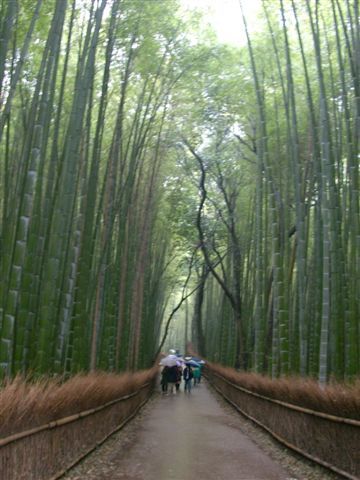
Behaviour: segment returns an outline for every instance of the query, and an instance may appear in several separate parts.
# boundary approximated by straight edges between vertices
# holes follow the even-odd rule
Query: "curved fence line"
[[[350,480],[360,480],[360,455],[358,447],[360,443],[360,421],[339,417],[315,411],[267,397],[248,390],[232,382],[216,372],[211,371],[211,367],[207,367],[207,378],[216,391],[242,414],[254,422],[269,433],[278,441],[301,455],[341,476]]]
[[[290,409],[294,410],[311,415],[327,419],[328,420],[339,423],[344,423],[355,426],[360,427],[360,421],[353,419],[346,418],[324,413],[322,412],[302,407],[298,405],[285,402],[253,392],[232,382],[218,373],[212,372],[212,376],[213,375],[220,378],[234,388],[239,390],[245,393],[264,400],[270,402],[278,404]]]
[[[92,447],[86,452],[82,454],[69,465],[65,468],[58,472],[52,477],[48,480],[57,480],[61,478],[70,470],[74,467],[81,461],[84,459],[109,438],[114,434],[123,428],[131,419],[135,417],[138,412],[147,402],[150,398],[146,398],[136,409],[132,414],[127,417],[124,421],[109,433],[102,439],[96,443],[96,445]]]
[[[0,448],[10,443],[17,441],[35,434],[45,430],[53,429],[54,428],[71,423],[79,419],[96,413],[106,408],[122,401],[124,401],[137,395],[141,390],[149,385],[149,382],[140,387],[137,391],[106,403],[97,407],[80,412],[48,423],[28,430],[11,435],[0,440]]]
[[[56,480],[62,477],[66,472],[89,454],[134,417],[151,396],[156,376],[131,393],[98,406],[25,431],[14,434],[0,440],[0,480]]]

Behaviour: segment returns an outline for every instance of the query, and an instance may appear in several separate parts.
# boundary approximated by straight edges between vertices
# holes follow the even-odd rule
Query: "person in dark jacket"
[[[182,368],[181,366],[177,366],[177,380],[175,385],[176,387],[176,392],[178,392],[180,388],[181,381],[182,375]]]
[[[192,369],[190,365],[186,365],[186,366],[183,372],[183,376],[185,384],[184,389],[185,392],[191,393],[191,387],[192,383],[193,373]]]
[[[174,389],[177,381],[178,379],[178,369],[177,365],[175,365],[171,367],[168,367],[167,375],[168,381],[168,387],[170,391],[171,394],[174,393]]]
[[[161,372],[161,385],[162,393],[165,394],[167,393],[168,387],[168,368],[170,367],[164,366]]]

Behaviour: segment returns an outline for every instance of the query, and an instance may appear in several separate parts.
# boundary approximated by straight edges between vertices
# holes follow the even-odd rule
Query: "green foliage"
[[[258,29],[246,46],[237,48],[220,44],[199,13],[184,15],[177,0],[52,1],[15,1],[13,21],[6,25],[7,9],[1,4],[0,83],[0,186],[1,232],[0,286],[1,328],[0,359],[2,370],[11,376],[19,371],[64,372],[101,368],[115,371],[149,366],[159,343],[163,313],[182,288],[192,263],[190,290],[204,277],[206,294],[202,304],[202,325],[207,355],[228,365],[241,361],[244,368],[275,374],[327,372],[322,376],[354,376],[359,370],[359,187],[357,126],[359,119],[358,12],[355,1],[307,2],[265,2]]]

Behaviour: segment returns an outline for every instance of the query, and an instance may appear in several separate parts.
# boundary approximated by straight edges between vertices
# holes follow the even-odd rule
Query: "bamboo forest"
[[[121,372],[150,368],[170,338],[182,350],[188,341],[202,357],[237,370],[265,374],[273,378],[292,375],[311,377],[323,384],[332,379],[350,381],[360,373],[360,231],[359,200],[360,48],[359,5],[357,0],[263,0],[253,28],[239,2],[237,23],[247,39],[238,45],[221,42],[198,8],[185,8],[182,0],[4,0],[0,2],[0,144],[1,268],[0,286],[1,322],[0,364],[3,378],[20,374],[49,375],[96,371]]]
[[[360,478],[360,148],[360,29],[359,0],[0,0],[0,480],[331,480]]]

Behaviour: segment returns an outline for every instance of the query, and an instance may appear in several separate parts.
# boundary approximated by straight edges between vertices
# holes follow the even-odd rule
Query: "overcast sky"
[[[185,9],[200,8],[204,13],[207,20],[213,27],[217,33],[220,41],[236,45],[247,43],[242,22],[241,12],[239,4],[239,0],[181,0]],[[260,8],[260,0],[241,0],[250,30],[256,25],[256,15]]]

